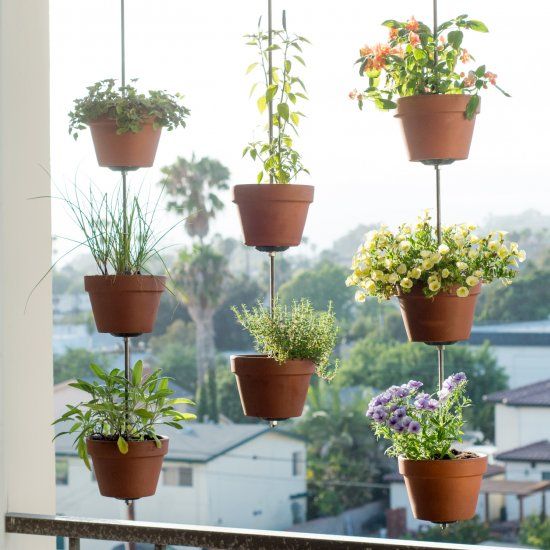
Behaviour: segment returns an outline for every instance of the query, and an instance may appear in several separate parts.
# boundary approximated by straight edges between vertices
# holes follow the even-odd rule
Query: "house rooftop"
[[[493,403],[500,403],[511,406],[540,406],[538,407],[550,406],[550,379],[548,379],[514,389],[501,391],[490,394],[484,397],[485,401]]]
[[[550,319],[542,319],[544,320],[480,325],[475,325],[472,329],[471,336],[468,343],[472,345],[480,345],[487,341],[493,345],[504,346],[550,346]]]
[[[504,462],[514,461],[523,462],[550,462],[550,441],[546,440],[542,440],[537,442],[501,453],[496,456],[497,459]]]
[[[165,426],[160,429],[160,433],[170,438],[169,452],[165,460],[193,463],[205,463],[225,454],[258,437],[268,433],[272,433],[284,437],[298,439],[302,438],[284,430],[278,429],[274,431],[264,424],[224,424],[190,423],[180,430]],[[56,454],[62,456],[78,456],[72,445],[73,437],[64,436],[56,439]],[[59,424],[56,428],[56,432],[65,431],[66,426]]]

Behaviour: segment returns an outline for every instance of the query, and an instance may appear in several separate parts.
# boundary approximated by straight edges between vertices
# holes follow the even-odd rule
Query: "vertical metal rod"
[[[441,227],[442,223],[441,210],[441,199],[440,176],[440,168],[439,164],[435,164],[436,182],[436,222],[437,236],[438,244],[441,244],[442,240],[442,231]]]
[[[122,87],[125,87],[126,81],[125,58],[125,0],[120,0],[121,16],[121,81]]]
[[[439,93],[437,78],[439,57],[438,50],[438,9],[437,0],[433,0],[433,24],[434,48],[434,93]]]
[[[69,538],[69,550],[80,550],[80,539],[74,538]]]
[[[437,345],[438,359],[438,376],[439,383],[438,385],[440,391],[443,386],[443,382],[445,378],[444,371],[444,352],[445,348],[444,345]]]
[[[269,252],[270,264],[270,279],[269,283],[270,295],[270,311],[272,315],[273,313],[275,301],[275,252]]]
[[[273,30],[272,19],[272,0],[268,0],[268,82],[270,87],[273,83],[273,76],[272,71],[273,67],[272,50],[271,51]],[[274,131],[273,126],[273,100],[271,99],[268,103],[268,111],[269,121],[268,125],[269,131],[269,142],[271,147],[273,140],[273,135]],[[270,170],[269,179],[270,184],[274,184],[274,178],[272,173]]]
[[[129,391],[130,369],[130,339],[127,335],[124,338],[124,369],[126,382],[125,393],[125,402],[126,422],[125,431],[128,431],[127,425],[129,421],[129,414],[128,405]]]

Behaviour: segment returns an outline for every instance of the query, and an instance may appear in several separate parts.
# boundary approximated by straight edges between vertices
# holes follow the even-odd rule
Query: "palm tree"
[[[190,161],[179,156],[174,164],[160,169],[164,176],[160,182],[170,197],[167,207],[169,211],[175,211],[183,215],[186,219],[185,225],[187,233],[192,237],[196,237],[202,242],[209,232],[210,222],[224,207],[223,201],[219,198],[218,193],[229,188],[228,182],[230,175],[229,170],[217,160],[204,157],[197,161],[194,154]]]

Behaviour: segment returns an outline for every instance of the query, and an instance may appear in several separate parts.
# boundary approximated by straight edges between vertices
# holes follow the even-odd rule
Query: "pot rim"
[[[405,116],[412,116],[421,115],[429,113],[459,112],[464,112],[468,103],[473,95],[471,94],[420,94],[397,98],[397,112],[394,116],[398,118]],[[477,107],[476,114],[480,114],[481,98],[480,96],[480,102]],[[436,103],[437,109],[430,109],[434,104]]]
[[[276,202],[298,202],[313,203],[315,187],[311,185],[291,184],[261,184],[256,183],[252,184],[239,184],[232,187],[232,202],[239,204],[239,203],[254,202],[260,200],[266,200]]]
[[[266,355],[244,354],[246,355],[230,355],[231,371],[237,375],[252,376],[285,376],[313,374],[317,367],[310,359],[293,359],[280,363]]]
[[[487,471],[488,459],[488,455],[484,453],[479,453],[478,456],[465,459],[453,459],[455,460],[442,459],[420,460],[408,459],[402,456],[398,456],[398,470],[404,477],[431,478],[437,478],[441,477],[450,478],[455,478],[481,476]]]
[[[126,274],[114,274],[110,275],[84,275],[84,284],[86,292],[97,292],[117,290],[156,292],[163,292],[166,287],[167,276],[161,275],[137,274],[128,275]]]
[[[410,292],[406,293],[398,286],[397,289],[397,295],[399,299],[404,298],[422,298],[428,300],[434,300],[439,297],[444,298],[458,298],[462,299],[467,298],[470,296],[477,296],[481,291],[483,282],[481,281],[473,287],[468,287],[469,295],[463,298],[456,295],[456,289],[460,288],[461,285],[452,285],[450,289],[445,291],[440,291],[435,297],[426,297],[423,293],[423,289],[425,285],[416,284],[412,287]]]
[[[118,459],[122,460],[126,459],[145,458],[163,456],[167,454],[170,440],[168,436],[160,435],[158,437],[161,442],[161,448],[157,447],[155,440],[133,441],[128,441],[128,452],[125,454],[120,453],[117,445],[117,441],[96,439],[90,437],[86,438],[86,444],[89,455],[93,458]]]
[[[93,120],[89,120],[86,124],[89,126],[96,125],[111,125],[116,124],[116,117],[105,114]],[[142,126],[152,126],[156,118],[155,116],[151,116],[146,118],[141,122]],[[129,131],[119,135],[135,134],[140,132],[136,132]],[[161,128],[158,128],[159,131]]]

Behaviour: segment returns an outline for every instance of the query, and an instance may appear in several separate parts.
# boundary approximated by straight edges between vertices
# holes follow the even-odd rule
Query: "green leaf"
[[[306,66],[306,64],[304,60],[301,56],[297,55],[292,56],[300,63],[304,66]]]
[[[297,113],[293,112],[289,114],[292,121],[295,125],[298,125],[299,123],[299,116]]]
[[[447,39],[450,44],[456,49],[460,48],[461,45],[463,40],[463,32],[459,30],[454,30],[450,32],[449,32],[447,36]]]
[[[102,380],[106,380],[107,376],[103,369],[97,365],[92,363],[91,365],[90,363],[90,368],[95,375]]]
[[[264,113],[267,107],[267,101],[265,95],[263,95],[259,97],[257,101],[257,105],[260,112],[260,113]]]
[[[141,383],[143,372],[143,362],[139,359],[134,366],[132,373],[132,382],[134,386],[139,386]]]
[[[249,74],[257,65],[258,67],[258,62],[256,62],[249,65],[246,71],[246,74]]]
[[[142,409],[137,409],[133,412],[142,419],[149,420],[154,418],[155,417],[154,413],[146,409],[140,408]]]
[[[477,95],[473,95],[470,99],[467,105],[465,113],[466,118],[469,120],[473,119],[473,118],[480,103],[480,97]]]
[[[278,85],[274,84],[268,86],[265,96],[266,102],[270,101],[274,98],[277,93],[278,89]]]
[[[260,171],[257,176],[257,183],[261,183],[263,179],[264,175],[264,172],[262,171]]]
[[[121,436],[118,437],[117,444],[118,448],[121,454],[127,454],[129,449],[127,441]]]
[[[490,31],[489,30],[487,26],[482,22],[478,20],[469,20],[467,23],[467,27],[475,31],[480,32],[486,33]]]
[[[382,26],[385,26],[389,28],[399,28],[402,26],[398,21],[394,20],[387,20],[382,23]]]
[[[413,52],[413,54],[415,58],[417,61],[421,61],[427,59],[427,54],[424,50],[417,48],[415,48]]]
[[[290,73],[292,65],[291,61],[289,60],[285,60],[285,69],[286,73]]]
[[[475,74],[478,78],[480,78],[484,76],[486,72],[486,66],[484,65],[482,65],[476,69]]]
[[[176,398],[172,400],[170,400],[169,405],[185,404],[194,405],[196,404],[191,400],[187,398]]]
[[[281,117],[286,121],[290,120],[289,119],[290,112],[288,104],[285,103],[281,103],[277,105],[277,111],[280,117]]]

